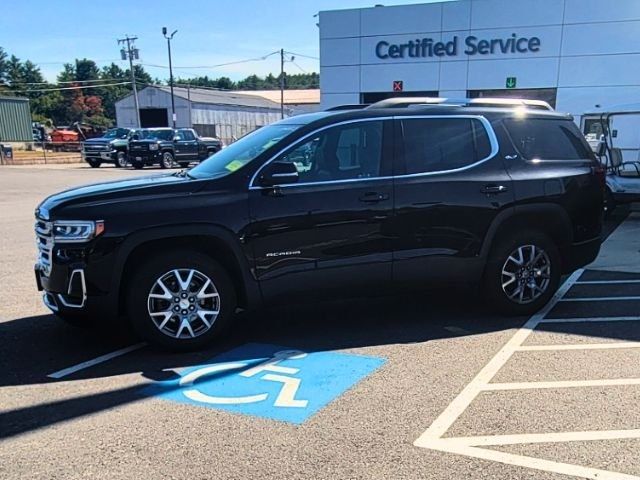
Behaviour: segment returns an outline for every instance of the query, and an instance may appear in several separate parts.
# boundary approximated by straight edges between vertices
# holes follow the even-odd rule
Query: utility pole
[[[128,58],[130,65],[130,74],[133,91],[136,115],[137,128],[141,128],[140,113],[138,95],[133,64],[133,59],[139,60],[139,50],[135,47],[134,43],[137,37],[129,37],[127,34],[124,39],[118,39],[118,44],[126,44],[126,50],[123,45],[121,52],[121,56],[122,60],[126,60]]]
[[[280,52],[281,61],[280,84],[280,100],[281,119],[285,118],[284,117],[284,88],[285,84],[284,75],[284,49],[281,49]]]
[[[171,42],[171,40],[177,31],[177,30],[173,31],[170,35],[167,35],[167,28],[163,26],[162,30],[163,36],[167,39],[168,53],[169,60],[170,78],[171,103],[172,109],[172,125],[175,130],[176,126],[176,115],[175,111],[174,88],[174,84],[172,70]]]

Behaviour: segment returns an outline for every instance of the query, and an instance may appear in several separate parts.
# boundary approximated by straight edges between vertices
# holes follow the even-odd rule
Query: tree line
[[[115,102],[132,92],[129,69],[124,69],[114,63],[100,67],[91,58],[76,59],[71,63],[64,64],[54,83],[46,81],[39,67],[34,63],[28,60],[23,61],[0,46],[0,96],[17,96],[29,98],[33,120],[49,125],[69,125],[77,122],[89,124],[98,127],[109,127],[115,125]],[[175,79],[175,84],[230,90],[260,90],[280,88],[280,77],[270,74],[264,77],[250,75],[242,80],[234,81],[227,77],[212,78],[205,76],[185,79],[179,77]],[[319,88],[319,75],[315,73],[285,75],[285,89]],[[142,65],[136,64],[133,69],[138,89],[150,84],[167,85],[169,81],[152,78]]]

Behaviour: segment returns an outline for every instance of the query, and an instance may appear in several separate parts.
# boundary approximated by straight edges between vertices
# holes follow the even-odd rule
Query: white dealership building
[[[436,96],[447,97],[518,96],[546,100],[558,109],[578,117],[583,113],[597,108],[640,101],[640,0],[455,0],[449,2],[330,11],[320,12],[321,105],[325,108],[342,104],[369,103],[392,96]]]

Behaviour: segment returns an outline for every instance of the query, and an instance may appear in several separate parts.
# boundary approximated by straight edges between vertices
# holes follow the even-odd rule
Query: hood
[[[107,144],[111,142],[112,141],[117,140],[114,138],[96,137],[98,138],[91,138],[84,141],[85,144]]]
[[[43,218],[51,217],[55,218],[62,207],[76,206],[88,207],[106,203],[126,202],[153,195],[158,197],[189,194],[198,190],[203,186],[203,182],[174,174],[163,174],[87,185],[62,191],[48,197],[39,205],[38,210]]]

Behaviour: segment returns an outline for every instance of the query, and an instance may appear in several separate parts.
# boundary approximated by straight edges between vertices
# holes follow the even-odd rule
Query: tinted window
[[[182,139],[186,141],[190,141],[195,140],[195,136],[193,134],[190,130],[182,130],[177,133],[180,135],[181,135]]]
[[[521,155],[527,159],[556,160],[567,160],[590,159],[592,155],[588,145],[573,122],[569,120],[543,119],[509,119],[504,122],[515,146]]]
[[[294,163],[299,173],[299,182],[319,182],[350,179],[375,177],[380,175],[381,154],[383,123],[376,121],[371,121],[332,127],[313,135],[306,141],[281,157],[278,161],[285,161]]]
[[[441,118],[423,119],[418,118],[402,120],[404,156],[407,174],[442,171],[460,168],[474,163],[489,156],[491,151],[491,146],[485,129],[480,121],[471,119]]]

